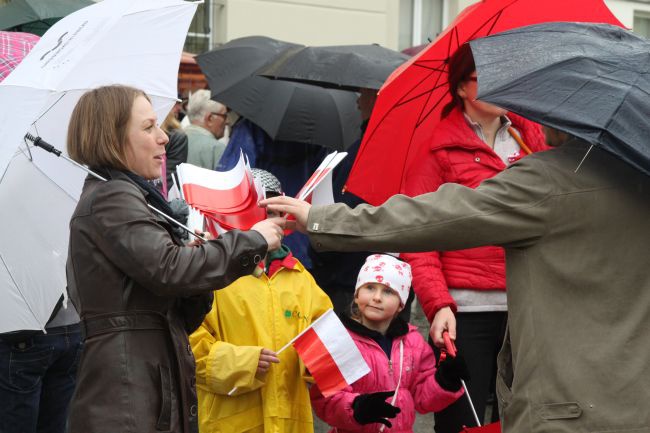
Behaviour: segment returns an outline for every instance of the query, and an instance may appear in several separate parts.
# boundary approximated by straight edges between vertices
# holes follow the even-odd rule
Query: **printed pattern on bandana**
[[[355,290],[358,290],[363,284],[374,282],[383,284],[397,292],[403,306],[407,301],[411,285],[411,269],[409,264],[401,261],[390,255],[378,254],[374,254],[367,258],[359,273]]]

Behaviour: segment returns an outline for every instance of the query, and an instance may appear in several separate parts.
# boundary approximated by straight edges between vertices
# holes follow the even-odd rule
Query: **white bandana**
[[[401,305],[404,306],[408,298],[411,285],[411,268],[409,264],[401,261],[390,255],[378,254],[374,254],[367,258],[359,273],[355,289],[355,293],[363,285],[367,283],[381,283],[394,290],[399,296],[401,301]]]

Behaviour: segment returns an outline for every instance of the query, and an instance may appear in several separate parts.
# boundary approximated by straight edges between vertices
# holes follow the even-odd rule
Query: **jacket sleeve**
[[[430,323],[437,311],[444,307],[449,306],[456,312],[456,305],[449,291],[443,271],[439,252],[435,251],[418,253],[405,253],[400,256],[411,265],[413,288]],[[402,190],[403,194],[413,197],[423,194],[436,191],[445,181],[444,170],[439,161],[443,156],[443,151],[429,153],[426,158],[422,158],[409,172]]]
[[[318,250],[354,251],[363,250],[412,252],[457,250],[480,246],[493,245],[512,247],[522,247],[532,245],[548,231],[547,223],[551,210],[548,204],[556,187],[548,175],[542,161],[537,157],[541,153],[524,158],[496,176],[481,183],[478,188],[473,189],[457,184],[444,184],[438,191],[411,198],[396,194],[381,206],[360,205],[353,209],[341,204],[312,207],[308,217],[307,228],[313,246]]]
[[[264,385],[263,381],[258,380],[255,376],[262,347],[252,346],[238,346],[221,341],[222,337],[219,332],[217,307],[216,303],[199,328],[189,337],[196,363],[196,384],[216,394],[226,395],[237,386],[236,395],[252,391]]]
[[[188,247],[176,245],[167,231],[156,219],[147,206],[142,194],[136,186],[127,181],[113,180],[98,186],[89,217],[92,229],[86,233],[113,264],[144,287],[161,296],[188,296],[226,287],[240,277],[251,273],[257,264],[266,253],[267,245],[262,235],[254,231],[233,230],[198,247]]]
[[[355,421],[353,415],[352,403],[359,394],[352,391],[352,387],[349,386],[329,397],[324,397],[316,384],[310,388],[310,395],[313,408],[318,417],[329,425],[336,428],[349,431],[359,431],[363,429],[363,426]]]
[[[461,387],[460,391],[452,392],[448,391],[442,388],[435,379],[436,365],[436,361],[435,356],[430,346],[425,342],[423,338],[418,338],[418,347],[413,353],[420,353],[419,367],[416,373],[416,377],[410,390],[414,398],[415,408],[419,413],[437,412],[443,410],[463,395],[464,391]]]

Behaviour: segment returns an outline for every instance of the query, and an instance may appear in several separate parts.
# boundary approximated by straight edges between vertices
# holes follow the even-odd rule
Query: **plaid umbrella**
[[[27,54],[40,38],[37,36],[29,33],[13,32],[0,31],[0,83],[10,73]]]

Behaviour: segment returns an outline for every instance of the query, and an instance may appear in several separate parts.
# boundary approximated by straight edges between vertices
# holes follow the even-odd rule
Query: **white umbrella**
[[[105,0],[67,16],[50,28],[24,60],[0,85],[0,196],[2,203],[0,242],[0,333],[21,329],[42,329],[65,287],[65,262],[67,250],[67,225],[75,202],[80,193],[85,173],[76,167],[37,148],[31,147],[32,163],[17,151],[28,131],[64,151],[70,114],[79,97],[87,90],[104,85],[123,84],[142,89],[150,96],[159,119],[163,119],[176,101],[178,67],[187,30],[198,3],[179,0]],[[31,226],[20,226],[28,221],[32,224],[54,225],[31,238],[20,238],[20,229],[32,230]],[[29,251],[11,246],[17,242],[28,243]],[[33,190],[27,192],[27,178],[31,173]],[[24,205],[19,212],[9,204],[19,207],[19,202]],[[57,194],[49,188],[60,188]],[[50,192],[40,196],[40,190]]]

